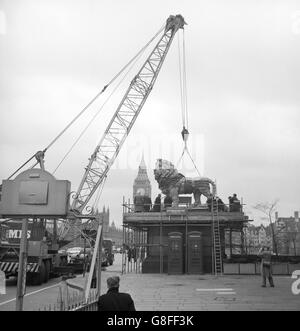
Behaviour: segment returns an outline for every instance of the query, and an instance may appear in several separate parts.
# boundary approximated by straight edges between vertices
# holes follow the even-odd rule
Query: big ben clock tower
[[[138,195],[142,195],[147,196],[151,198],[151,186],[150,181],[147,174],[147,168],[144,160],[144,156],[143,156],[139,167],[138,174],[134,182],[133,189],[133,199]]]

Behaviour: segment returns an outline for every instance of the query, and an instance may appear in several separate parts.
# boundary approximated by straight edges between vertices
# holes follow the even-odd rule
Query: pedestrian
[[[266,279],[267,277],[270,285],[270,287],[274,287],[274,285],[272,273],[272,257],[273,253],[268,246],[263,246],[259,251],[258,255],[262,256],[261,257],[261,267],[262,283],[262,287],[266,287]]]
[[[131,262],[132,256],[132,250],[129,246],[127,252],[128,263],[129,262]]]
[[[120,280],[121,279],[117,276],[107,278],[107,284],[108,290],[106,294],[100,296],[98,302],[98,311],[136,311],[135,307],[134,302],[130,294],[124,293],[119,292]]]

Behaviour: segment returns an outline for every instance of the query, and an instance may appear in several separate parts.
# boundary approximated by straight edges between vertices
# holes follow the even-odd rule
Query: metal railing
[[[123,213],[158,213],[165,212],[169,209],[173,206],[168,205],[160,204],[162,205],[148,204],[141,204],[123,203]],[[240,203],[235,203],[237,204],[218,204],[218,211],[221,212],[239,212],[239,213],[243,212],[243,208],[244,204]],[[200,206],[197,206],[191,203],[179,203],[178,207],[183,208],[191,209],[196,208],[202,210],[202,211],[211,212],[211,206],[207,204],[204,204]]]
[[[89,297],[87,301],[85,299],[84,292],[83,288],[74,284],[69,283],[68,280],[62,280],[59,287],[59,294],[56,304],[48,305],[38,310],[41,311],[97,311],[98,307],[97,303],[98,301],[97,290],[91,291]],[[69,291],[72,290],[72,292]]]
[[[38,310],[41,311],[97,311],[98,309],[98,301],[96,297],[96,296],[91,295],[91,296],[88,301],[89,302],[85,302],[82,296],[82,295],[74,293],[72,296],[71,294],[68,300],[68,303],[58,301],[56,304],[48,305]]]

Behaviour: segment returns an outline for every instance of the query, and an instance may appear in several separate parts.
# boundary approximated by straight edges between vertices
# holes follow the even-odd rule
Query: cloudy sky
[[[280,215],[289,216],[300,209],[298,186],[300,179],[299,127],[300,123],[300,66],[299,62],[300,42],[300,2],[290,0],[235,0],[191,0],[185,1],[103,0],[0,0],[0,157],[0,178],[5,179],[29,157],[37,151],[44,148],[94,96],[156,33],[170,14],[182,14],[188,24],[185,28],[188,106],[191,137],[189,148],[202,174],[217,180],[218,193],[226,202],[228,196],[234,193],[243,198],[249,217],[260,223],[259,215],[251,207],[257,203],[279,199],[278,210]],[[180,133],[182,129],[178,58],[178,43],[175,39],[156,84],[109,175],[99,205],[110,206],[112,220],[122,225],[122,197],[132,197],[132,186],[142,154],[144,153],[153,187],[153,197],[159,192],[152,175],[156,157],[162,157],[176,163],[183,148]],[[76,190],[88,161],[130,80],[138,70],[137,66],[114,95],[55,174],[58,179],[69,179],[72,183],[72,189]],[[46,154],[46,169],[52,172],[89,121],[98,111],[111,90],[108,90],[89,110]],[[186,160],[187,171],[193,173],[190,161]]]

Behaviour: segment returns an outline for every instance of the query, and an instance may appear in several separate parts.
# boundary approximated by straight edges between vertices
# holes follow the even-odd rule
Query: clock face
[[[145,195],[145,189],[141,188],[140,187],[137,191],[137,194],[140,195]]]

